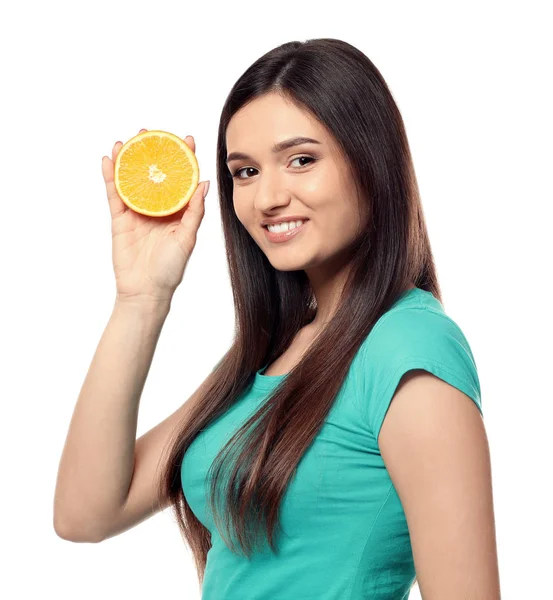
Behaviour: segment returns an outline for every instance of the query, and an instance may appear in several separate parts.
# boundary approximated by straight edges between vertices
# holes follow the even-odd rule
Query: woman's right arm
[[[166,506],[157,504],[157,473],[159,456],[174,428],[190,407],[189,400],[196,396],[199,390],[170,416],[136,441],[136,433],[139,402],[152,361],[157,341],[170,308],[169,303],[137,303],[117,301],[90,366],[74,410],[59,466],[54,501],[54,529],[61,538],[77,542],[97,542],[121,533],[144,520]]]
[[[205,213],[205,199],[209,181],[197,186],[187,204],[177,212],[160,219],[143,215],[129,208],[120,198],[115,181],[115,164],[124,143],[118,140],[112,149],[112,158],[102,156],[102,169],[112,223],[112,255],[117,294],[114,309],[97,348],[75,406],[59,465],[55,491],[53,525],[58,536],[71,541],[98,542],[130,528],[158,510],[156,470],[161,453],[176,424],[183,418],[190,405],[188,400],[172,415],[136,441],[136,434],[139,403],[160,333],[169,311],[174,292],[183,279],[184,271],[196,244],[197,234]],[[183,140],[195,154],[195,142],[191,135]]]

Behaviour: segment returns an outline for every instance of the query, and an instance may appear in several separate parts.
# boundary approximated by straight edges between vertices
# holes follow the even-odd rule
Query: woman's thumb
[[[198,186],[185,209],[181,219],[181,223],[184,223],[192,217],[202,217],[204,212],[204,200],[208,190],[210,182],[209,181],[205,181],[198,185]]]
[[[178,233],[184,243],[190,236],[195,236],[199,226],[203,218],[205,211],[205,197],[209,188],[209,181],[205,181],[202,185],[198,185],[198,187],[184,210],[178,230]]]

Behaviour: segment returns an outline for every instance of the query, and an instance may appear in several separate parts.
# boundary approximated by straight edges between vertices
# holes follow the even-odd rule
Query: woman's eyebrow
[[[273,153],[278,153],[291,147],[306,143],[320,144],[321,142],[309,137],[301,136],[297,136],[280,142],[273,145],[272,150]],[[247,160],[253,160],[250,156],[242,152],[232,152],[227,156],[226,161],[227,165],[230,161],[242,159]]]

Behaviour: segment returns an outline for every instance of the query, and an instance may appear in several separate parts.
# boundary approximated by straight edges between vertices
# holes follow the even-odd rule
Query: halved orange
[[[181,138],[169,132],[158,130],[150,130],[139,134],[126,142],[121,148],[116,158],[114,169],[114,183],[121,200],[132,210],[144,215],[158,217],[174,214],[188,203],[196,190],[199,180],[199,167],[195,154]]]

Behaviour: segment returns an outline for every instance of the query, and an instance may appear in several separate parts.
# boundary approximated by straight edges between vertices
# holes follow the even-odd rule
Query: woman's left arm
[[[407,372],[398,386],[383,423],[378,439],[382,457],[402,503],[408,525],[418,583],[423,600],[500,600],[500,590],[489,448],[483,420],[474,402],[462,392],[429,372],[417,369]]]

